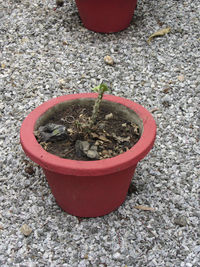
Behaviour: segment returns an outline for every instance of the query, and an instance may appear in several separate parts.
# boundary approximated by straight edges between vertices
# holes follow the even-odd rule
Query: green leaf
[[[100,86],[100,85],[97,86],[92,89],[92,90],[96,92],[99,92]]]
[[[107,91],[111,91],[110,90],[106,84],[101,83],[101,84],[93,88],[92,90],[98,93],[100,92],[104,92],[103,93]]]

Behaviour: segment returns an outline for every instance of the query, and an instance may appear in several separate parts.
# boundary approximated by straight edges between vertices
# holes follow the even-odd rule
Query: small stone
[[[60,63],[56,63],[54,66],[54,68],[56,71],[60,71],[61,67],[61,64]]]
[[[165,107],[169,107],[171,104],[171,97],[169,95],[165,95],[162,99],[162,101],[161,99],[162,103]]]
[[[26,43],[30,40],[26,37],[25,37],[21,39],[22,44]]]
[[[97,150],[97,146],[96,145],[92,145],[90,148],[90,150],[98,151]]]
[[[127,126],[127,123],[123,123],[122,126],[124,128],[128,127]]]
[[[77,156],[79,156],[79,157],[83,155],[84,155],[91,159],[99,159],[99,155],[97,151],[97,146],[95,145],[90,146],[92,145],[87,141],[83,141],[77,140],[75,146]]]
[[[81,141],[80,146],[82,151],[87,152],[89,149],[90,145],[88,141]]]
[[[59,81],[58,81],[60,85],[64,85],[65,84],[65,80],[63,79],[59,79]]]
[[[169,95],[165,95],[162,99],[162,103],[165,102],[171,102],[171,97]]]
[[[113,117],[113,113],[110,113],[106,115],[105,118],[107,120],[114,118]]]
[[[121,254],[118,252],[116,252],[113,256],[114,259],[120,259],[121,258]]]
[[[179,216],[174,219],[174,222],[175,224],[180,226],[183,227],[187,225],[187,220],[185,216],[183,215],[181,216]]]
[[[79,157],[81,157],[83,155],[87,154],[88,149],[89,151],[89,146],[90,146],[89,142],[85,141],[77,140],[75,144],[76,155]]]
[[[167,94],[170,90],[172,88],[167,87],[163,89],[163,93]]]
[[[4,69],[5,69],[6,65],[3,63],[1,63],[1,68]]]
[[[20,231],[25,235],[23,236],[29,236],[31,234],[32,230],[27,224],[23,224],[21,228],[20,227]]]
[[[34,174],[35,172],[32,166],[28,166],[25,168],[25,172],[29,174],[30,175]]]
[[[99,155],[97,151],[93,150],[88,150],[87,155],[88,158],[93,159],[99,159]]]
[[[184,76],[182,75],[180,75],[177,77],[179,81],[183,82],[184,80]]]
[[[114,63],[114,61],[111,56],[108,55],[104,57],[104,62],[109,65],[113,65]]]

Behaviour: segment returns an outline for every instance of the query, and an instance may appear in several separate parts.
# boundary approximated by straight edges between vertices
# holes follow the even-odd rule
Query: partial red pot
[[[84,26],[90,30],[97,32],[108,33],[117,32],[122,30],[128,27],[131,21],[137,4],[137,0],[76,0],[76,2],[82,22],[83,22]]]
[[[25,119],[22,124],[20,132],[20,138],[21,144],[27,156],[42,167],[53,194],[59,206],[65,211],[73,215],[83,217],[95,217],[107,214],[119,207],[125,200],[137,163],[144,158],[153,146],[156,134],[156,124],[151,114],[142,106],[130,100],[115,96],[109,95],[105,95],[101,104],[103,108],[108,106],[119,111],[121,116],[125,117],[130,121],[138,124],[141,136],[138,142],[128,151],[115,157],[103,160],[89,161],[78,161],[61,158],[45,151],[37,141],[34,135],[34,131],[56,112],[58,112],[73,103],[84,104],[89,104],[93,103],[98,94],[92,93],[65,95],[51,100],[44,103],[32,111]]]

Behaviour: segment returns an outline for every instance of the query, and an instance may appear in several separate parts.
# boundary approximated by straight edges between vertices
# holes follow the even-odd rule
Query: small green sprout
[[[110,91],[107,85],[102,83],[101,84],[93,88],[92,90],[98,93],[98,96],[93,107],[92,115],[89,122],[89,128],[90,128],[95,124],[96,120],[98,114],[101,101],[102,101],[103,95],[106,91]]]
[[[111,91],[110,90],[106,84],[101,83],[101,84],[97,86],[92,89],[93,91],[99,93],[103,93],[107,91]]]

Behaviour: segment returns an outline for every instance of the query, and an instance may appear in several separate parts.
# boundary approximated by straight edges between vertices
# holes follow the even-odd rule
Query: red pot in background
[[[60,106],[67,105],[74,101],[93,101],[97,94],[91,93],[82,94],[66,95],[51,100],[44,103],[32,111],[24,120],[20,132],[20,138],[21,144],[27,156],[42,167],[53,194],[58,204],[62,209],[71,214],[82,217],[93,217],[105,215],[114,210],[122,204],[126,197],[130,183],[137,165],[138,161],[145,157],[153,146],[156,134],[156,124],[151,114],[144,108],[140,105],[132,101],[117,96],[105,95],[103,99],[106,105],[113,105],[126,110],[131,113],[131,118],[138,123],[141,134],[139,141],[128,151],[115,157],[108,159],[93,161],[78,161],[61,158],[45,151],[37,141],[34,135],[34,130],[40,126],[48,116],[52,116],[52,112]]]
[[[76,2],[82,22],[83,22],[84,26],[90,30],[97,32],[108,33],[117,32],[122,30],[128,27],[131,21],[137,4],[137,0],[76,0]]]

